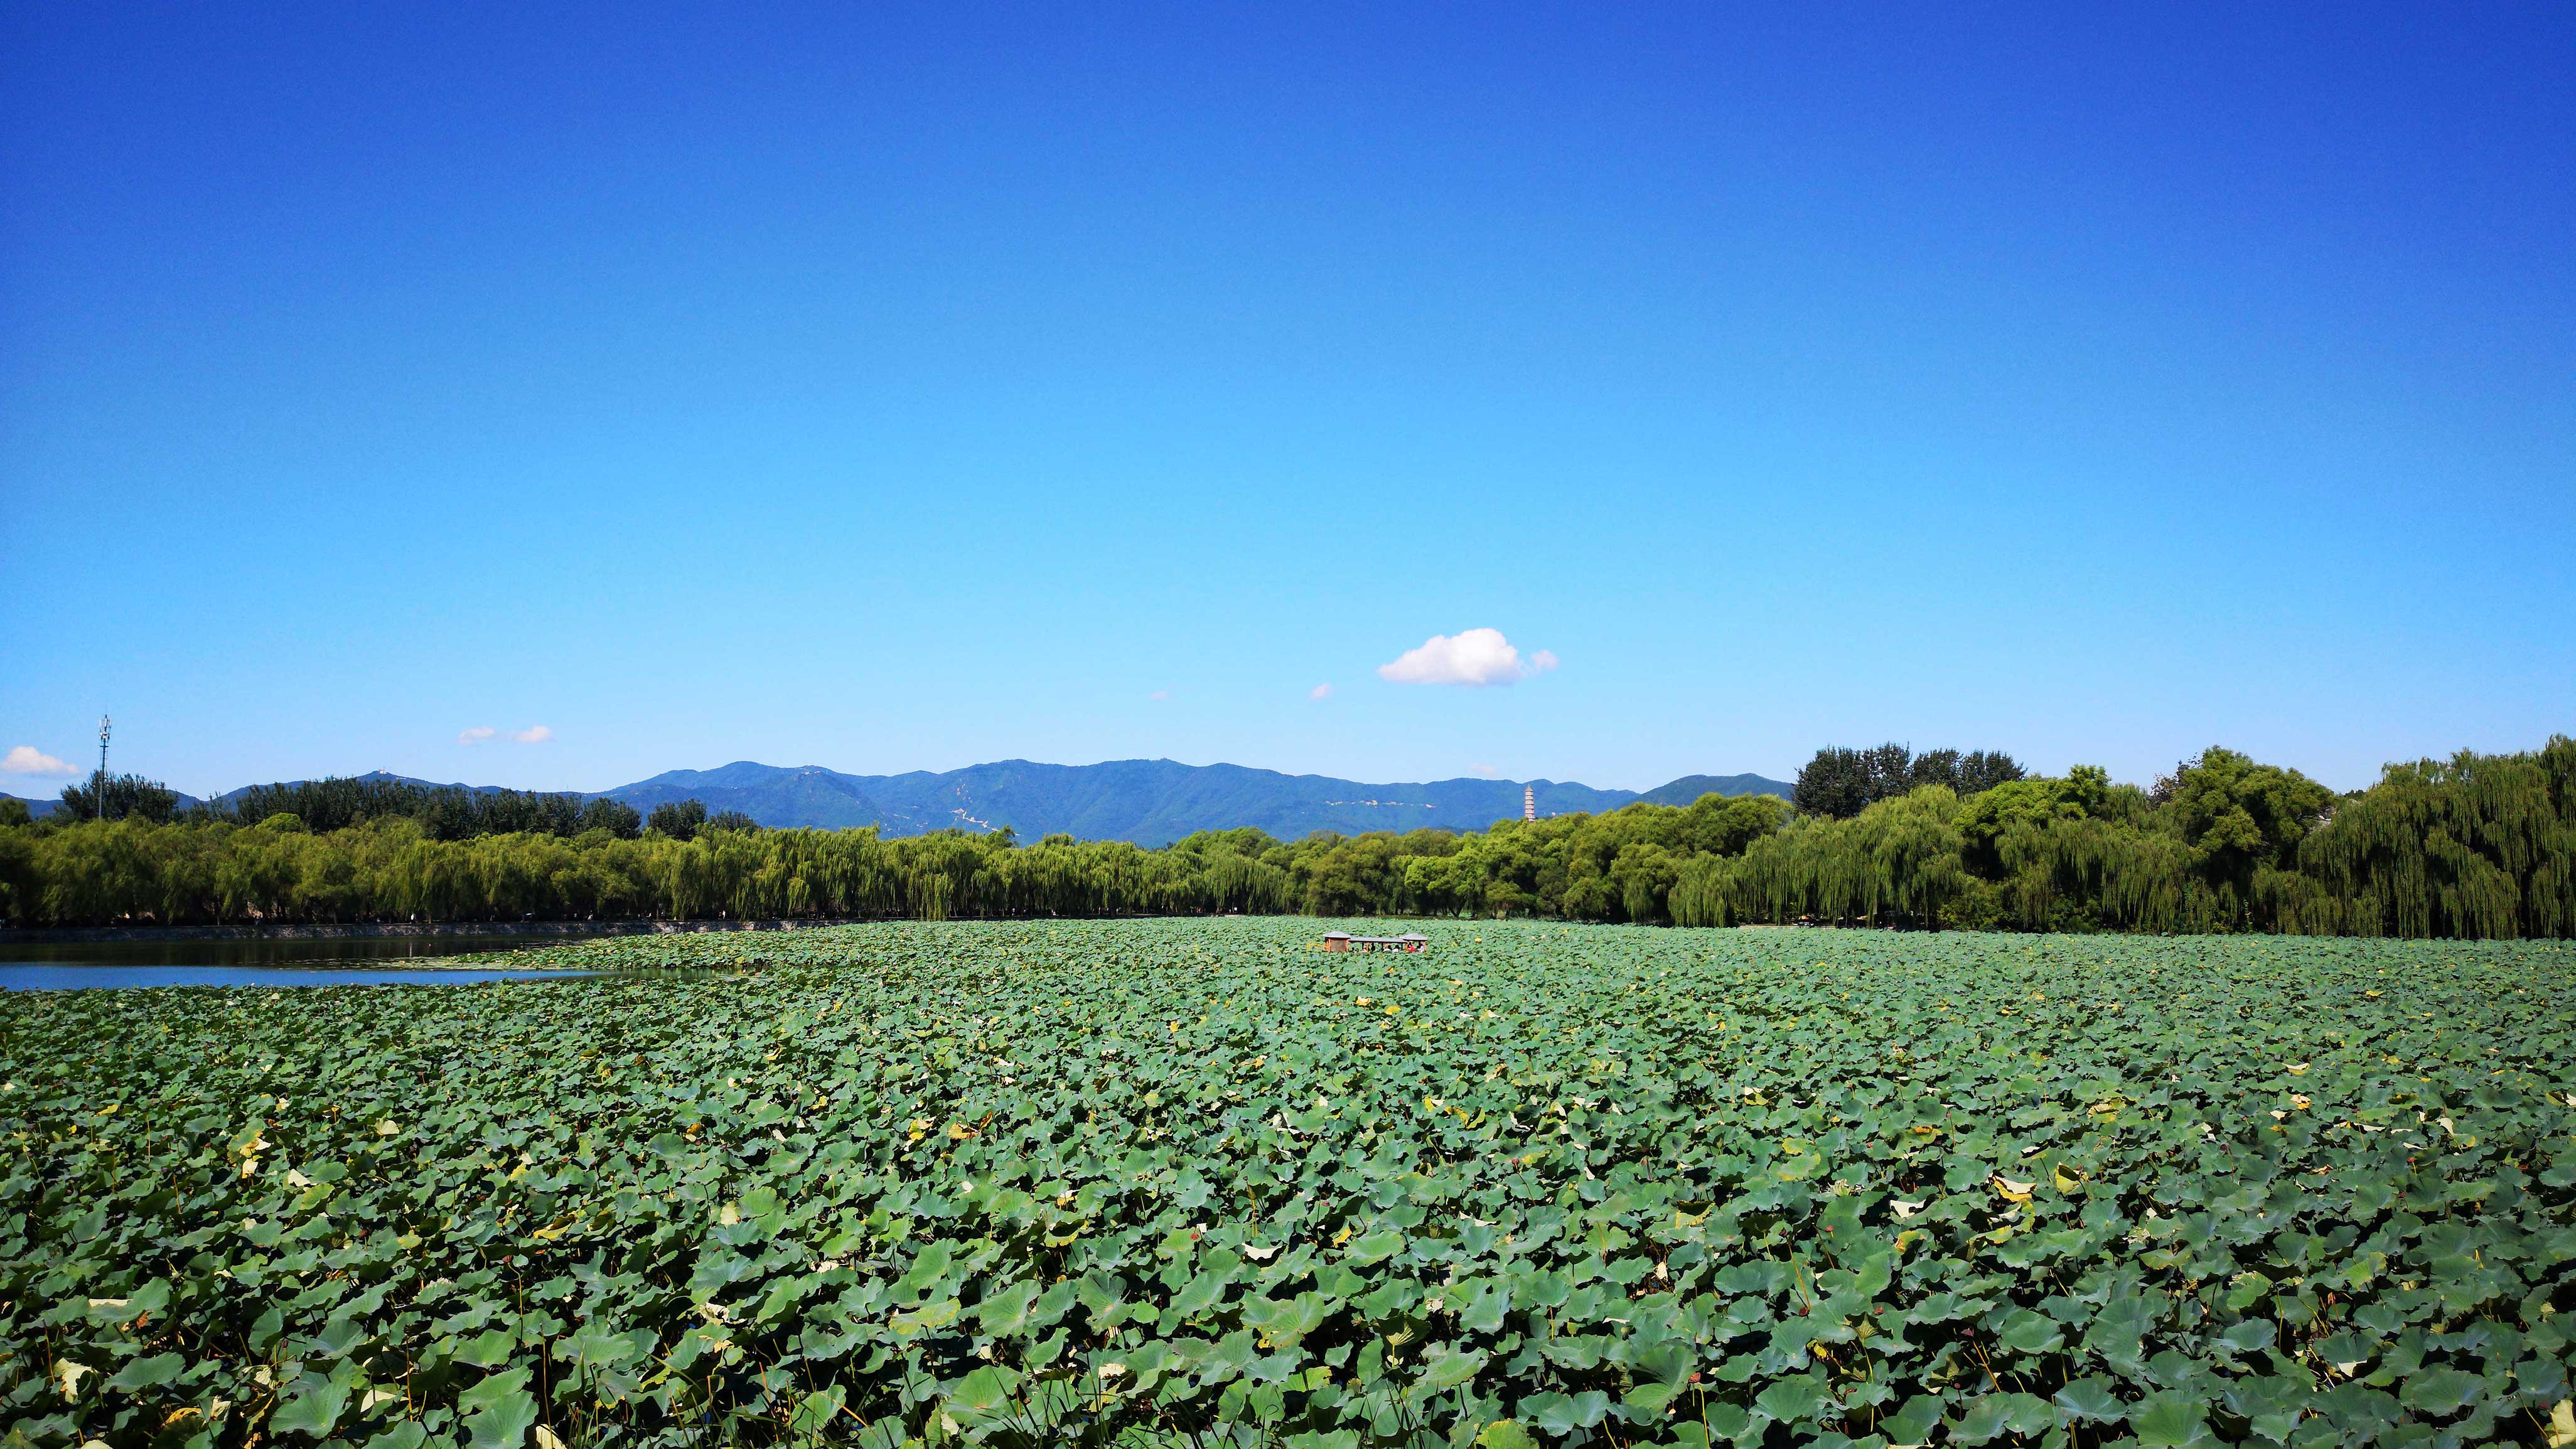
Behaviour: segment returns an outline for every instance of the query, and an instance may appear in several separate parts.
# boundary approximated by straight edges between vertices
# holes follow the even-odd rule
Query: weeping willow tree
[[[2085,818],[2016,826],[1997,841],[2004,869],[2003,900],[2011,922],[2027,930],[2105,929],[2167,934],[2235,929],[2242,913],[2232,884],[2211,884],[2202,873],[2194,852],[2178,831],[2142,827],[2125,821]]]
[[[2179,769],[2179,789],[2155,807],[2093,816],[2080,809],[2011,814],[1990,837],[1975,833],[1983,811],[1934,786],[1873,804],[1849,820],[1802,816],[1733,857],[1706,855],[1684,862],[1671,893],[1671,918],[1680,925],[1795,922],[2163,933],[2262,931],[2375,936],[2488,938],[2576,936],[2576,742],[2561,735],[2538,752],[2391,766],[2375,787],[2338,800],[2302,777],[2215,748]]]
[[[2300,845],[2298,873],[2266,881],[2279,930],[2307,933],[2372,936],[2502,938],[2576,935],[2576,741],[2560,734],[2535,753],[2483,756],[2462,752],[2450,760],[2390,766],[2379,783],[2347,801]]]
[[[1740,856],[1697,855],[1682,867],[1669,895],[1671,917],[1677,925],[1781,923],[1802,919],[1841,925],[1941,925],[1943,909],[1972,884],[1964,865],[1957,795],[1937,784],[1872,804],[1850,819],[1802,816],[1779,832],[1753,841]]]

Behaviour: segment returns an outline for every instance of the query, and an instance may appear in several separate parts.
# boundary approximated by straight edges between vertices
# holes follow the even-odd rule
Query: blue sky
[[[2216,741],[2355,787],[2396,757],[2530,746],[2576,719],[2576,12],[2557,6],[1843,10],[943,7],[696,7],[10,7],[0,42],[0,748],[82,764],[103,707],[118,718],[119,762],[188,790],[379,767],[440,779],[585,789],[739,758],[867,771],[1164,755],[1387,780],[1493,772],[1641,788],[1687,772],[1791,772],[1823,742],[2003,748],[2046,770],[2092,761],[2139,780]],[[1476,629],[1504,636],[1482,687],[1381,678],[1405,651]]]

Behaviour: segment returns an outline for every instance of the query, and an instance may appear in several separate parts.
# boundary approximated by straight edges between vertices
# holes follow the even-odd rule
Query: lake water
[[[584,976],[580,971],[451,970],[405,964],[432,958],[569,944],[616,933],[583,933],[55,942],[0,944],[0,989],[51,990],[116,987],[449,984]]]
[[[256,987],[383,985],[458,985],[482,982],[584,978],[597,973],[559,970],[537,971],[412,969],[58,965],[0,962],[0,990],[57,990],[189,986]]]

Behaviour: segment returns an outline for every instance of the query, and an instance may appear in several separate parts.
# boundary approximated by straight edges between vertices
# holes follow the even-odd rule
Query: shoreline
[[[418,922],[301,923],[278,925],[0,928],[0,944],[246,940],[318,940],[456,936],[560,936],[590,938],[621,935],[676,934],[801,930],[860,923],[856,920],[690,920],[623,919],[610,921]]]

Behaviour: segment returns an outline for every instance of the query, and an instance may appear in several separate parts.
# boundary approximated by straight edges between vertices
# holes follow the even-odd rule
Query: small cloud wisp
[[[1477,686],[1508,685],[1558,666],[1558,657],[1548,650],[1538,650],[1524,658],[1498,629],[1473,627],[1454,636],[1435,635],[1418,648],[1407,651],[1377,671],[1380,677],[1393,683]]]
[[[79,768],[28,745],[19,745],[11,748],[0,762],[0,774],[24,776],[74,777],[82,773]]]

